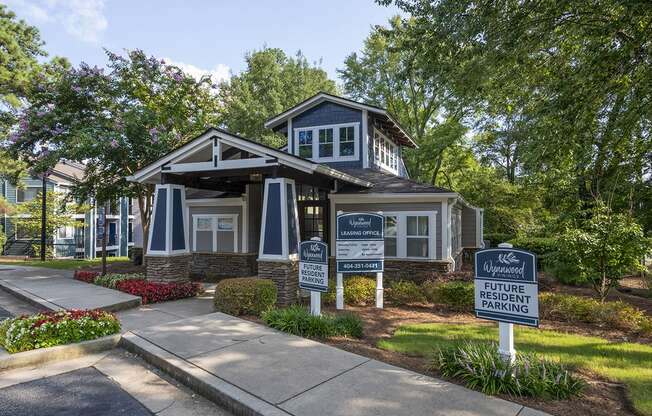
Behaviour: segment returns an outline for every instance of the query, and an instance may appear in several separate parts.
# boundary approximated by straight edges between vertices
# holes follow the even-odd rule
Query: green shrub
[[[353,314],[329,315],[313,316],[306,308],[299,306],[293,306],[283,309],[272,309],[267,311],[262,314],[263,321],[270,327],[295,335],[314,338],[327,338],[335,336],[355,337],[359,339],[362,335],[362,323],[359,317]]]
[[[627,331],[641,333],[652,333],[652,320],[642,311],[622,301],[606,302],[602,303],[594,299],[578,296],[545,292],[539,295],[539,306],[541,319],[545,319],[576,323],[580,322],[596,324],[603,324]]]
[[[93,283],[97,285],[113,289],[116,289],[118,282],[126,280],[145,280],[145,274],[134,273],[130,274],[124,274],[110,273],[103,276],[98,276],[94,278]]]
[[[376,280],[373,278],[357,275],[350,276],[344,275],[344,303],[351,305],[359,305],[363,306],[375,303]],[[329,287],[328,292],[324,294],[323,299],[326,304],[334,304],[336,300],[336,279],[329,279]]]
[[[120,322],[113,314],[100,310],[71,310],[44,313],[8,319],[0,323],[0,345],[10,353],[15,353],[35,349],[90,340],[120,332]]]
[[[495,247],[499,244],[502,243],[507,242],[515,238],[516,237],[512,234],[506,233],[485,233],[483,236],[484,240],[488,240],[490,243],[491,247]]]
[[[508,241],[516,248],[526,250],[536,254],[538,256],[545,256],[555,252],[558,250],[558,239],[551,237],[518,237]]]
[[[521,397],[535,397],[549,399],[566,399],[580,394],[585,385],[583,380],[573,375],[560,363],[543,359],[534,354],[517,353],[516,359],[513,364],[503,361],[497,350],[497,345],[493,343],[464,342],[440,349],[431,364],[445,376],[461,380],[468,387],[491,395],[504,394]]]
[[[234,278],[222,280],[216,285],[214,299],[214,303],[216,310],[229,314],[237,316],[242,315],[251,315],[260,316],[262,312],[269,310],[275,305],[277,298],[277,290],[274,282],[268,279],[252,278]]]
[[[429,281],[422,284],[422,290],[428,301],[439,305],[443,305],[454,310],[465,311],[473,310],[475,301],[474,286],[472,282],[456,281],[441,282]]]
[[[423,303],[426,299],[420,287],[415,282],[404,280],[400,280],[396,282],[393,282],[389,288],[385,292],[385,299],[395,305],[404,305],[414,303]]]
[[[547,272],[549,272],[556,280],[565,285],[580,286],[588,283],[588,279],[584,276],[576,265],[565,260],[563,256],[558,253],[552,253],[545,258],[544,266]]]

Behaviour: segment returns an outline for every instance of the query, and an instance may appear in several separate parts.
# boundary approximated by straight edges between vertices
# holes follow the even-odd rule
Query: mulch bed
[[[476,319],[472,314],[451,312],[430,306],[390,307],[380,310],[370,307],[361,307],[347,306],[346,311],[356,313],[364,321],[364,335],[363,339],[334,338],[324,341],[335,347],[427,375],[439,378],[445,378],[430,368],[427,359],[384,350],[376,347],[379,340],[391,337],[395,330],[401,325],[421,323],[472,323],[487,322]],[[553,415],[602,416],[636,416],[627,400],[624,386],[597,378],[590,374],[583,374],[589,383],[581,398],[567,400],[549,401],[527,398],[516,398],[504,396],[502,398],[545,411]],[[566,325],[558,322],[550,322],[541,325],[541,328],[597,336],[619,341],[623,339],[623,334],[613,333],[605,329]],[[333,307],[325,307],[325,312],[338,313]],[[448,381],[459,384],[456,380],[447,379]]]

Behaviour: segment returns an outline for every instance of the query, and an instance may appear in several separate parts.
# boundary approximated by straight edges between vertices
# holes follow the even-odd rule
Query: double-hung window
[[[319,150],[318,154],[320,158],[331,157],[333,156],[333,128],[324,128],[319,130]]]
[[[355,152],[355,130],[353,126],[349,126],[347,127],[340,127],[339,132],[339,156],[353,156]]]
[[[298,147],[299,151],[299,156],[306,158],[313,158],[313,134],[312,130],[303,130],[298,133],[299,145]]]
[[[407,242],[407,257],[428,257],[429,233],[428,216],[418,215],[420,216],[407,216],[407,230],[406,234]]]
[[[436,211],[420,211],[416,212],[385,212],[385,257],[394,258],[412,258],[435,259],[435,237]]]
[[[238,252],[237,214],[195,214],[193,217],[193,251],[202,252]]]
[[[294,154],[306,158],[321,162],[346,161],[358,160],[359,156],[359,123],[350,123],[318,126],[305,128],[298,128],[294,129],[295,144],[294,145]]]
[[[16,202],[19,203],[28,202],[36,198],[40,194],[42,187],[29,187],[19,188],[16,191]]]

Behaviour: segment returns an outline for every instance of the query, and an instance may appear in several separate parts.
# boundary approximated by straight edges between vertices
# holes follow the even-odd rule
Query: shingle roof
[[[371,188],[363,188],[357,187],[347,184],[339,188],[337,194],[376,193],[454,193],[449,189],[421,183],[413,180],[392,175],[373,169],[340,169],[338,169],[350,175],[374,184]]]

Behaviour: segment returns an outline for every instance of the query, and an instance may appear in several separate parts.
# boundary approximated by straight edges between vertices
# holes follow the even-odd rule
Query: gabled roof
[[[345,173],[325,165],[319,164],[304,158],[285,152],[273,147],[239,136],[221,128],[209,127],[205,132],[154,162],[142,168],[126,179],[135,182],[144,182],[149,178],[161,171],[161,167],[174,161],[182,157],[191,151],[205,145],[206,141],[216,137],[221,138],[230,145],[242,146],[242,147],[257,153],[262,153],[276,159],[282,164],[310,173],[317,173],[352,184],[363,187],[371,186],[371,183],[349,175]]]
[[[403,128],[387,110],[377,106],[358,102],[347,98],[341,97],[324,92],[320,92],[305,100],[291,108],[271,118],[265,122],[264,127],[272,129],[278,127],[284,123],[290,118],[326,101],[333,102],[345,106],[362,110],[366,110],[377,118],[382,125],[393,134],[402,145],[415,148],[419,147]]]

